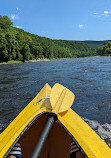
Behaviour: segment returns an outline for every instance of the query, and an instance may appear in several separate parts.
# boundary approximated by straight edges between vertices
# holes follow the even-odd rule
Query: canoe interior
[[[55,122],[52,127],[48,137],[45,143],[41,153],[40,158],[62,158],[60,157],[69,158],[70,156],[70,150],[72,139],[69,135],[58,122]],[[22,157],[25,158],[30,158],[31,155],[38,140],[45,125],[47,121],[47,114],[43,114],[37,118],[24,133],[20,139],[21,148],[22,152]]]

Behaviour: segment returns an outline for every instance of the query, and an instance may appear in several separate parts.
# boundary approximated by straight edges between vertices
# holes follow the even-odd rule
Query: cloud
[[[105,16],[109,16],[110,12],[108,11],[104,11],[104,13],[100,15]]]
[[[109,16],[111,12],[106,10],[102,13],[100,13],[94,12],[93,14],[98,17]]]
[[[18,11],[22,10],[21,9],[17,7],[16,10]]]
[[[11,19],[14,20],[18,18],[18,15],[16,14],[11,14]]]
[[[20,26],[16,26],[16,28],[22,29],[22,27]]]
[[[80,29],[84,27],[84,25],[83,24],[79,24],[78,26]]]
[[[104,14],[109,14],[109,11],[104,11]]]
[[[97,15],[99,14],[96,12],[92,14]]]

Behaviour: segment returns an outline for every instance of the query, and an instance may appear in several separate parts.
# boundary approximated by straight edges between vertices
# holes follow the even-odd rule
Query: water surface
[[[82,118],[84,118],[87,123],[102,137],[102,139],[106,141],[109,146],[111,146],[111,57],[92,57],[88,58],[68,59],[60,60],[56,60],[40,62],[28,63],[24,63],[4,65],[0,65],[0,129],[3,130],[18,114],[36,95],[45,84],[49,83],[51,87],[56,83],[60,83],[68,88],[74,93],[76,97],[72,109],[76,111]]]

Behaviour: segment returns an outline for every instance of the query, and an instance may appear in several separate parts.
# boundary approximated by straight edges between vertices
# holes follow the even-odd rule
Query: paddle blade
[[[65,87],[57,83],[53,86],[53,87],[51,91],[50,100],[51,105],[52,109],[53,112],[56,113],[60,113],[66,111],[72,106],[75,96],[72,92]]]

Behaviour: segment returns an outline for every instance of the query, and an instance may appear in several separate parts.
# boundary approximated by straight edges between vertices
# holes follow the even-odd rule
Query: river
[[[69,89],[74,93],[76,97],[72,109],[75,111],[93,128],[111,148],[111,57],[88,57],[86,58],[65,59],[59,60],[44,61],[38,62],[33,62],[14,64],[6,64],[0,65],[0,131],[3,131],[7,126],[18,114],[36,95],[47,82],[52,87],[55,83],[59,83],[63,85]]]

